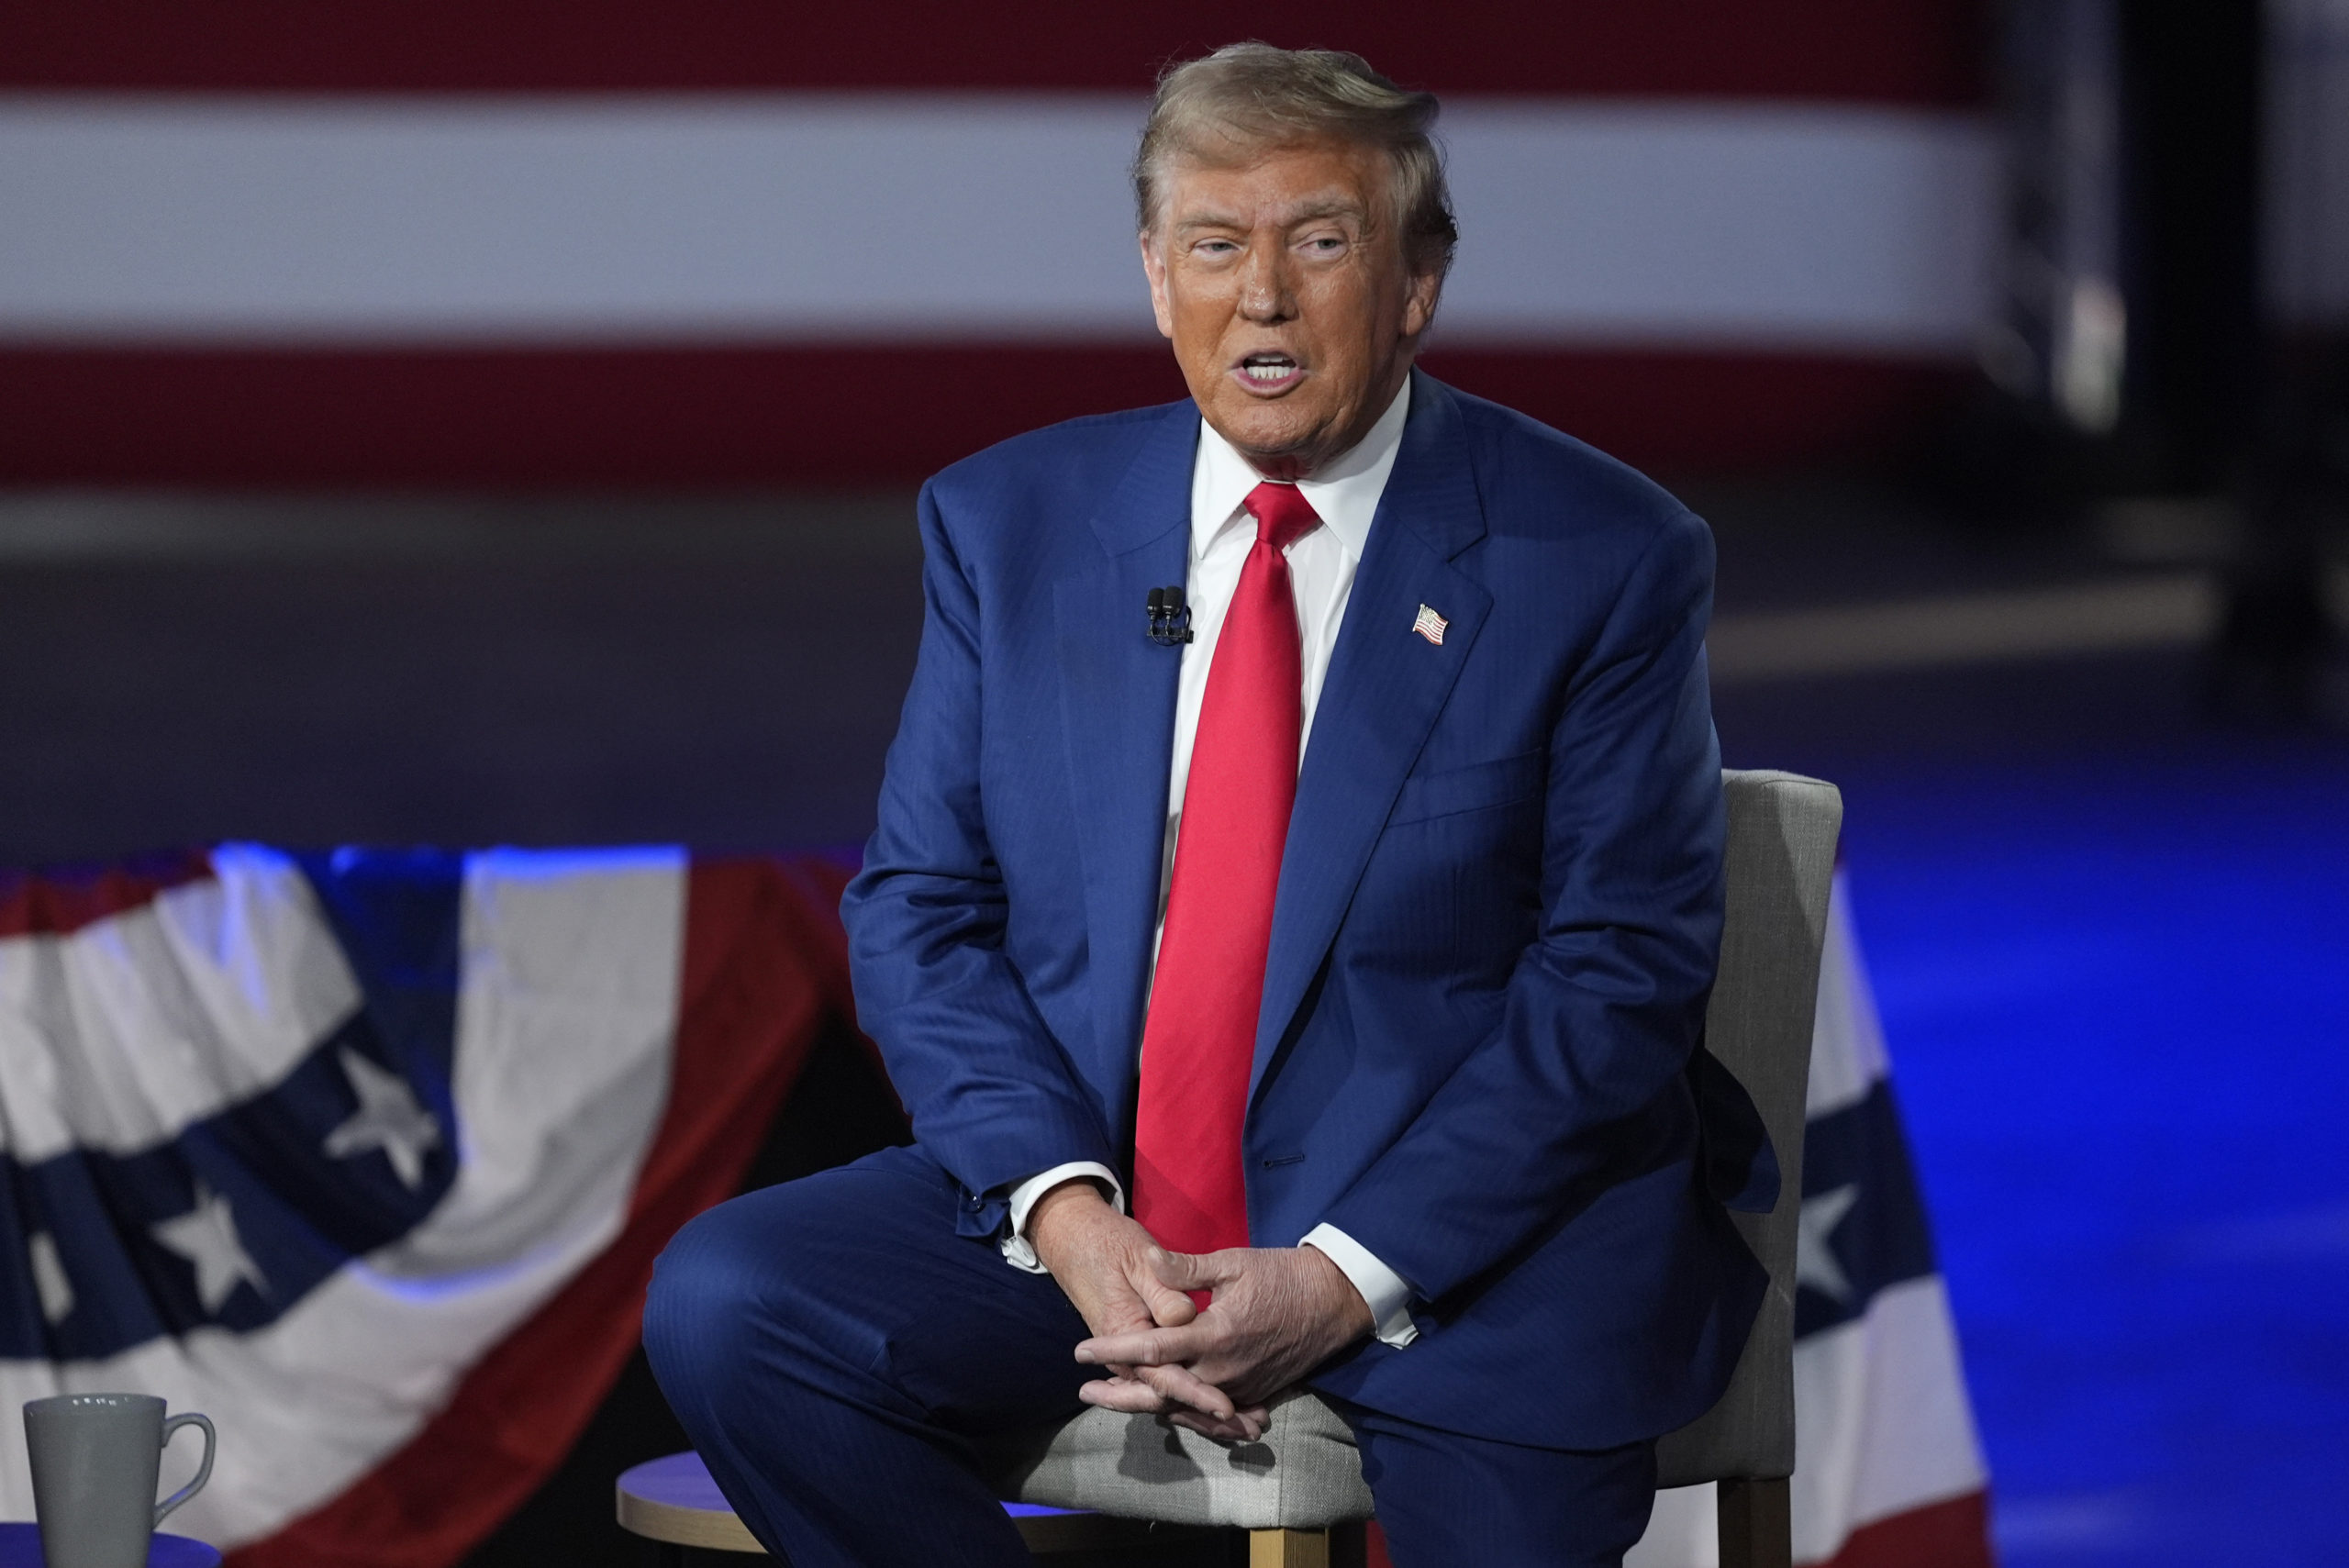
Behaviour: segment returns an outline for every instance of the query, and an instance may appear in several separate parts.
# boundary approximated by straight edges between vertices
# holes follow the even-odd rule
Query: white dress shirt
[[[1210,663],[1227,611],[1256,536],[1255,520],[1242,504],[1264,477],[1223,438],[1202,420],[1192,477],[1190,552],[1186,592],[1195,639],[1182,650],[1156,934],[1162,938],[1181,812]],[[1397,457],[1409,405],[1408,378],[1384,414],[1356,446],[1297,487],[1323,524],[1294,541],[1285,552],[1299,621],[1302,660],[1300,765],[1352,588],[1378,505]],[[1369,1304],[1380,1340],[1400,1347],[1416,1339],[1408,1284],[1359,1242],[1324,1223],[1301,1239],[1331,1259]],[[1001,1245],[1008,1262],[1032,1272],[1044,1272],[1024,1233],[1028,1214],[1044,1192],[1068,1180],[1089,1177],[1101,1184],[1122,1211],[1126,1198],[1117,1174],[1095,1162],[1058,1165],[1020,1183],[1009,1195],[1011,1231]]]

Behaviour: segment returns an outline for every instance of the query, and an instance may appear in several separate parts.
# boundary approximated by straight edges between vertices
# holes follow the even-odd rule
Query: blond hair
[[[1406,257],[1416,272],[1447,272],[1458,237],[1440,150],[1431,133],[1440,107],[1432,93],[1403,89],[1351,52],[1321,50],[1289,50],[1251,40],[1224,47],[1207,56],[1172,65],[1162,72],[1132,169],[1139,228],[1148,234],[1160,220],[1170,165],[1178,159],[1224,165],[1263,148],[1320,140],[1336,140],[1375,147],[1386,153],[1391,171],[1388,212],[1397,222]]]

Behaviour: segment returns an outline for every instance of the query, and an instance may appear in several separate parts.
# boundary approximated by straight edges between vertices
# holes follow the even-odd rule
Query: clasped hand
[[[1223,1440],[1255,1440],[1266,1429],[1269,1400],[1374,1327],[1368,1306],[1335,1264],[1313,1248],[1232,1249],[1197,1256],[1163,1250],[1141,1225],[1116,1211],[1090,1183],[1078,1181],[1050,1191],[1031,1209],[1026,1232],[1045,1264],[1094,1333],[1074,1349],[1078,1362],[1107,1367],[1112,1375],[1085,1384],[1079,1395],[1086,1403],[1118,1410],[1163,1414],[1177,1423]],[[1195,1308],[1189,1291],[1212,1292],[1207,1309]]]

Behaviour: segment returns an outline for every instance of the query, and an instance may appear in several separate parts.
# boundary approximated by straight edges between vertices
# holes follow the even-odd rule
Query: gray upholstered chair
[[[1786,773],[1727,771],[1727,912],[1720,972],[1708,1015],[1708,1047],[1747,1089],[1767,1126],[1782,1170],[1781,1194],[1772,1213],[1732,1217],[1770,1274],[1771,1289],[1726,1394],[1704,1418],[1663,1440],[1658,1461],[1663,1486],[1717,1482],[1722,1568],[1782,1568],[1791,1558],[1787,1483],[1795,1460],[1791,1352],[1805,1098],[1820,958],[1842,802],[1833,785]],[[1321,1568],[1350,1554],[1372,1505],[1347,1426],[1317,1397],[1301,1394],[1278,1404],[1263,1441],[1230,1448],[1148,1418],[1096,1410],[1006,1446],[1000,1470],[1005,1496],[1019,1502],[1176,1524],[1246,1528],[1252,1534],[1251,1568]]]
[[[1760,1317],[1723,1398],[1701,1419],[1663,1440],[1659,1477],[1665,1487],[1717,1481],[1722,1568],[1787,1568],[1791,1555],[1787,1483],[1795,1460],[1791,1351],[1805,1096],[1820,956],[1842,804],[1833,785],[1782,773],[1730,772],[1723,774],[1728,804],[1727,911],[1720,973],[1708,1016],[1708,1047],[1750,1093],[1767,1127],[1781,1166],[1781,1195],[1772,1213],[1732,1217],[1772,1278]],[[1358,1553],[1371,1503],[1348,1427],[1309,1393],[1280,1401],[1263,1441],[1230,1448],[1148,1418],[1093,1409],[1056,1428],[1008,1439],[996,1456],[1000,1482],[1032,1550],[1042,1552],[1109,1544],[1121,1520],[1247,1529],[1252,1568],[1320,1568]],[[757,1544],[729,1511],[693,1455],[680,1455],[633,1471],[619,1483],[620,1522],[640,1534],[678,1546],[755,1552]]]

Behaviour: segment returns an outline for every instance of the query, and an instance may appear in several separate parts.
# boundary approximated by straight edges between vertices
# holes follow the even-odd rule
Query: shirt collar
[[[1357,562],[1363,555],[1380,499],[1398,453],[1410,400],[1410,379],[1408,375],[1388,406],[1363,439],[1313,478],[1297,482],[1297,488],[1348,553]],[[1197,560],[1224,529],[1247,521],[1241,504],[1264,478],[1233,446],[1203,419],[1194,475],[1192,554]]]

